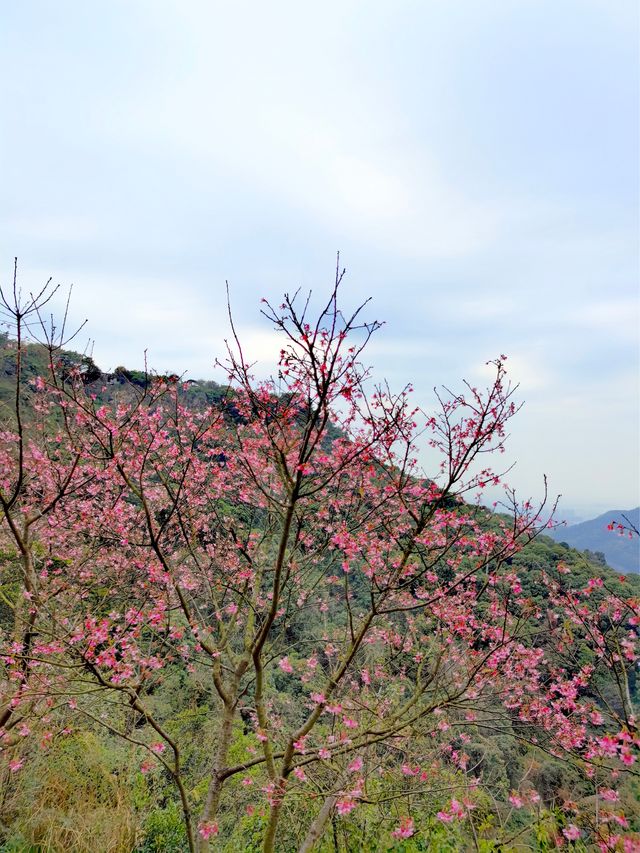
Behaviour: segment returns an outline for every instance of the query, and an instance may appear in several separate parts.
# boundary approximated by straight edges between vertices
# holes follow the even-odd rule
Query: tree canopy
[[[86,849],[75,835],[78,796],[92,803],[95,832],[109,833],[113,850],[373,850],[546,849],[577,843],[606,850],[635,849],[638,736],[634,705],[639,615],[635,580],[623,580],[542,536],[554,508],[519,502],[507,487],[501,511],[490,513],[477,496],[503,479],[499,464],[509,422],[519,407],[501,355],[488,387],[438,392],[439,411],[426,414],[411,404],[411,392],[373,384],[364,361],[367,343],[380,324],[364,319],[366,305],[346,314],[339,305],[339,276],[318,317],[298,295],[262,309],[282,338],[277,379],[257,383],[235,330],[226,360],[227,382],[208,400],[174,375],[135,377],[123,367],[115,370],[121,391],[101,397],[92,360],[66,358],[64,333],[39,323],[40,370],[33,376],[26,360],[28,330],[37,327],[48,293],[4,300],[13,328],[13,391],[1,445],[0,771],[6,781],[2,825],[46,849]],[[440,465],[426,476],[416,460],[422,442],[437,452]],[[52,789],[67,820],[50,820]],[[82,781],[66,786],[60,768],[75,768]],[[135,827],[135,813],[147,814],[143,840]],[[38,821],[23,813],[30,795]]]

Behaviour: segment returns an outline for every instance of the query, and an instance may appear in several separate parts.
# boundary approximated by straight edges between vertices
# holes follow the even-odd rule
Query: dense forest
[[[278,382],[255,382],[239,341],[230,353],[227,385],[117,368],[105,375],[88,356],[71,352],[60,334],[40,321],[42,296],[5,304],[10,326],[0,341],[0,521],[0,850],[138,853],[193,851],[399,851],[640,850],[637,648],[640,631],[640,577],[618,575],[600,559],[547,537],[554,505],[519,504],[506,486],[504,502],[490,511],[475,496],[503,480],[499,465],[508,422],[519,410],[502,357],[495,360],[493,384],[440,393],[440,411],[427,415],[412,406],[410,393],[372,385],[362,359],[378,325],[339,310],[339,280],[317,319],[291,297],[263,311],[282,335]],[[440,453],[441,467],[425,478],[415,460],[422,442]]]

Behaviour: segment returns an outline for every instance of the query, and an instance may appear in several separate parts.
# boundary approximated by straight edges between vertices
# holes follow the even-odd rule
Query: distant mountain
[[[618,571],[629,573],[640,573],[640,539],[636,536],[630,537],[627,531],[610,530],[608,526],[612,523],[628,526],[624,520],[623,516],[627,518],[636,529],[640,529],[640,506],[630,510],[612,510],[593,519],[578,524],[557,528],[546,533],[558,542],[565,542],[576,549],[604,554],[607,564]]]

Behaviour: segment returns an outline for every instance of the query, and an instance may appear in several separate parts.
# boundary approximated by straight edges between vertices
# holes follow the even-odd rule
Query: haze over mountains
[[[548,535],[558,542],[565,542],[576,549],[603,553],[608,565],[618,571],[629,573],[640,573],[640,539],[636,536],[629,536],[627,531],[610,530],[608,526],[613,522],[628,527],[627,519],[636,529],[640,529],[640,506],[630,510],[611,510],[593,519],[577,524],[559,527],[549,531]]]

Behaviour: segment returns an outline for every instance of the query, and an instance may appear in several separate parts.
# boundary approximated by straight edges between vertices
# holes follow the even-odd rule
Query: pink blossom
[[[415,832],[414,822],[412,818],[408,817],[403,817],[400,822],[399,826],[392,831],[392,837],[399,839],[406,839],[411,837]]]
[[[600,797],[604,800],[614,802],[619,799],[619,793],[612,789],[601,789],[599,792]]]
[[[345,797],[337,801],[335,807],[338,814],[343,815],[349,814],[355,808],[357,804],[351,797]]]
[[[362,757],[358,756],[349,764],[348,769],[351,772],[357,772],[361,770],[363,766],[363,761]]]
[[[452,799],[450,805],[450,812],[454,814],[457,817],[462,817],[464,814],[464,809],[461,803],[455,799]]]
[[[157,742],[150,745],[150,750],[156,754],[161,755],[166,749],[166,744],[162,742]]]
[[[625,829],[629,828],[629,823],[623,814],[612,814],[611,816],[612,820],[616,822],[620,826]]]
[[[630,766],[635,763],[636,757],[630,752],[629,748],[625,746],[620,752],[620,759],[625,765]]]
[[[219,831],[219,827],[217,822],[201,822],[198,827],[198,831],[201,837],[206,840],[213,836],[217,835]]]
[[[453,821],[454,815],[447,812],[441,811],[437,811],[437,818],[442,821],[448,823]]]
[[[562,830],[562,833],[568,840],[573,841],[577,840],[580,836],[580,831],[578,827],[570,823],[566,828]]]
[[[604,755],[615,756],[617,751],[617,744],[614,738],[607,735],[603,737],[598,739],[598,743]]]
[[[294,673],[293,667],[289,661],[288,657],[284,657],[279,661],[278,665],[282,671],[288,674]]]
[[[9,767],[12,773],[19,771],[23,767],[24,763],[24,759],[14,759],[9,762]]]

